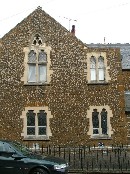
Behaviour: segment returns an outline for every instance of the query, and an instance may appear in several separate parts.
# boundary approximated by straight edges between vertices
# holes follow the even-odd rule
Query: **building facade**
[[[43,144],[68,145],[91,145],[96,144],[100,141],[107,145],[116,144],[127,144],[129,140],[128,138],[129,134],[128,130],[129,124],[127,117],[125,103],[125,91],[129,91],[129,72],[122,71],[122,66],[120,48],[110,47],[94,47],[83,43],[39,7],[37,9],[0,39],[0,83],[1,87],[0,98],[0,106],[1,110],[0,117],[0,138],[5,139],[9,139],[27,142],[34,142],[38,141]]]

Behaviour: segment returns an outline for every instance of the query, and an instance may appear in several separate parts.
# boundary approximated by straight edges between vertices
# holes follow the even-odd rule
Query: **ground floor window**
[[[47,122],[46,118],[47,120],[47,114],[44,110],[40,110],[39,113],[34,113],[34,110],[29,110],[26,115],[27,123],[27,135],[35,135],[37,136],[42,135],[46,135],[47,131],[46,130]]]
[[[21,119],[22,117],[23,121],[23,133],[20,135],[24,136],[25,139],[44,139],[49,138],[50,135],[51,137],[50,124],[50,118],[52,118],[51,113],[48,109],[47,107],[27,107],[22,113]]]
[[[92,138],[111,137],[112,132],[113,134],[110,120],[110,117],[113,117],[112,112],[109,107],[110,106],[103,106],[105,107],[97,106],[91,106],[87,113],[87,118],[89,118],[89,129],[88,134],[91,135]]]
[[[93,134],[98,135],[104,135],[102,134],[107,135],[108,133],[107,127],[108,129],[107,120],[107,113],[106,109],[102,109],[101,113],[98,112],[97,109],[94,109],[92,113],[92,122],[93,130]]]

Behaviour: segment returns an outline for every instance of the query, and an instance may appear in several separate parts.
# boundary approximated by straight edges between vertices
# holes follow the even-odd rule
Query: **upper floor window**
[[[124,94],[125,98],[125,110],[126,112],[130,112],[130,91],[125,91],[125,96]]]
[[[50,82],[52,72],[50,69],[50,62],[51,64],[50,57],[50,53],[51,49],[50,46],[46,46],[46,44],[44,43],[42,38],[37,34],[33,37],[33,38],[29,47],[25,47],[24,49],[25,55],[24,62],[25,72],[24,70],[24,75],[21,80],[24,81],[24,84],[34,85],[34,84],[38,85],[39,84],[45,84]]]
[[[91,52],[87,53],[87,69],[84,71],[87,72],[87,80],[89,84],[93,83],[92,84],[96,83],[96,84],[100,83],[105,84],[110,80],[109,71],[108,72],[109,67],[107,65],[106,52]]]
[[[104,58],[101,56],[100,56],[97,58],[93,56],[91,56],[90,61],[90,80],[93,81],[104,81],[105,79],[105,71],[104,62]]]
[[[47,80],[47,54],[43,51],[45,50],[41,50],[36,52],[33,50],[32,49],[28,55],[28,82],[46,82]]]

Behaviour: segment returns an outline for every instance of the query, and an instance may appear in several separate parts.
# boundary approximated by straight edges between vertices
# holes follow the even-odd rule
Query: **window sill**
[[[28,83],[24,84],[24,86],[50,86],[50,84],[48,83]]]
[[[36,141],[34,140],[39,141],[43,140],[42,141],[44,140],[45,141],[50,141],[49,137],[45,136],[38,136],[40,137],[32,136],[27,136],[29,137],[24,137],[23,140],[26,141]]]
[[[96,139],[100,140],[107,139],[113,139],[107,135],[100,136],[96,136],[92,135],[91,138],[92,139]]]
[[[90,85],[108,85],[109,83],[105,81],[91,81],[86,84]]]

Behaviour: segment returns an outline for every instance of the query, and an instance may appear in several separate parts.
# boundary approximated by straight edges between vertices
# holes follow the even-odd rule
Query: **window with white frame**
[[[89,128],[88,135],[92,136],[90,137],[93,138],[108,138],[108,137],[110,138],[113,133],[111,125],[110,118],[113,117],[112,112],[112,111],[108,105],[107,105],[103,107],[101,106],[90,106],[90,108],[87,112],[87,117],[89,120]]]
[[[24,61],[24,74],[22,78],[20,79],[25,82],[23,83],[26,85],[30,85],[47,84],[50,82],[51,78],[52,70],[50,70],[51,61],[50,60],[50,55],[51,47],[46,45],[46,43],[44,42],[39,34],[37,34],[30,40],[32,40],[29,47],[25,47],[23,50],[25,54]]]
[[[107,121],[107,113],[106,109],[102,109],[101,113],[98,112],[97,109],[94,109],[92,113],[92,118],[93,132],[93,136],[94,134],[97,135],[108,135],[108,133],[107,126],[108,128]]]
[[[45,111],[44,110],[40,110],[39,113],[36,114],[33,110],[29,110],[26,115],[27,123],[27,136],[32,136],[30,135],[34,136],[38,137],[36,136],[41,136],[46,135],[47,119],[46,115],[47,117],[47,115]]]
[[[39,82],[43,83],[47,81],[47,54],[43,51],[45,50],[36,50],[36,52],[33,50],[31,50],[28,55],[28,82]]]
[[[52,137],[50,126],[50,120],[52,117],[51,112],[48,108],[48,106],[45,106],[41,107],[26,107],[24,111],[22,113],[21,117],[23,120],[23,130],[21,134],[24,138],[25,139],[40,139],[48,140],[51,135]]]
[[[90,61],[90,81],[98,82],[103,81],[105,81],[105,71],[104,58],[101,56],[100,56],[96,58],[95,56],[91,56]]]

